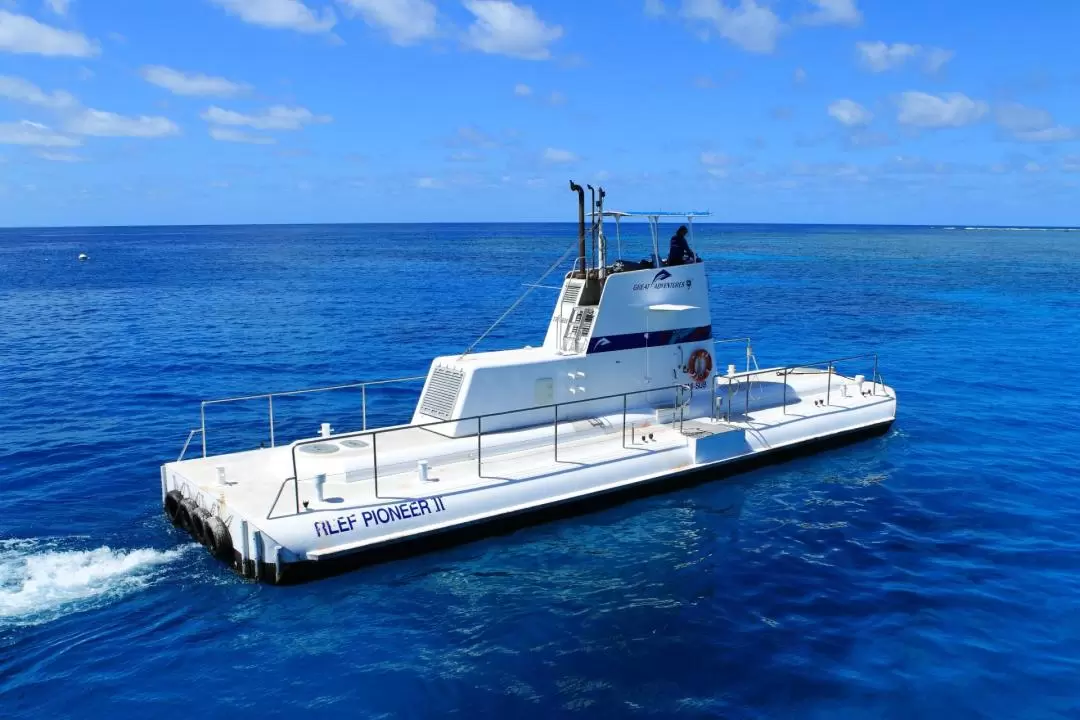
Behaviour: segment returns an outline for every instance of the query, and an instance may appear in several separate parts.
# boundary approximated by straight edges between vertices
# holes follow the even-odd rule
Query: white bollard
[[[427,460],[421,460],[417,462],[419,481],[424,482],[429,481],[429,464]]]
[[[220,486],[227,486],[226,474],[225,466],[217,466],[217,484]]]
[[[314,485],[316,493],[316,497],[319,502],[324,502],[324,489],[327,478],[326,474],[317,474],[314,479]]]
[[[325,422],[321,424],[320,431],[320,437],[329,437],[332,433],[332,429],[330,423],[325,423]]]
[[[728,367],[727,371],[727,375],[730,377],[734,376],[736,372],[736,366],[733,364],[729,364]]]

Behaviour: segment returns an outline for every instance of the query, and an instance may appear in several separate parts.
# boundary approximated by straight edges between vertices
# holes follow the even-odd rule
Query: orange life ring
[[[710,376],[713,367],[711,355],[705,348],[700,348],[692,353],[687,364],[687,371],[696,382],[703,382]]]

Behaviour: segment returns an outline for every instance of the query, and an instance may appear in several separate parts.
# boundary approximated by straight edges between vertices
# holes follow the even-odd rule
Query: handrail
[[[832,359],[825,361],[795,364],[781,367],[769,368],[724,375],[713,374],[713,389],[712,393],[715,399],[718,388],[718,380],[727,378],[728,384],[728,403],[725,409],[725,420],[730,420],[731,404],[731,384],[733,380],[748,379],[758,375],[773,373],[784,376],[784,396],[783,407],[786,414],[787,398],[787,377],[794,370],[822,365],[827,366],[823,371],[829,374],[826,404],[828,406],[831,393],[831,380],[837,363],[870,358],[874,358],[873,373],[873,394],[876,395],[876,387],[879,382],[883,383],[878,372],[878,353],[863,353],[861,354]],[[749,405],[749,386],[747,392],[746,404]],[[714,399],[713,418],[716,419]]]
[[[746,349],[746,371],[749,372],[751,360],[753,358],[752,345],[752,338],[748,337],[738,337],[740,338],[718,339],[720,340],[714,339],[713,342],[714,346],[719,344],[736,343],[745,343]],[[754,364],[757,366],[756,358],[754,358]]]
[[[203,432],[202,428],[193,428],[189,433],[181,451],[177,459],[177,463],[178,462],[182,461],[191,441],[195,434]]]
[[[673,385],[555,403],[454,419],[395,426],[368,431],[358,431],[322,437],[304,439],[293,442],[291,446],[291,454],[293,477],[296,481],[295,488],[295,502],[296,514],[300,514],[299,485],[299,473],[297,469],[297,448],[304,446],[328,441],[370,436],[373,455],[373,476],[377,492],[378,483],[377,444],[376,439],[378,435],[410,429],[423,429],[453,423],[462,423],[474,421],[478,423],[478,438],[484,419],[528,412],[540,411],[549,409],[554,411],[555,443],[556,460],[558,456],[558,412],[560,407],[619,398],[623,398],[624,428],[624,443],[625,432],[626,399],[633,395],[683,389],[688,387],[688,383],[679,383]],[[675,416],[677,402],[673,409],[673,425]]]
[[[203,458],[207,457],[206,429],[205,411],[207,406],[229,403],[264,399],[268,400],[268,416],[271,448],[276,446],[273,406],[274,398],[293,396],[324,392],[359,388],[361,392],[362,416],[362,426],[365,431],[367,423],[366,402],[366,392],[368,387],[425,380],[427,375],[406,377],[359,382],[314,388],[240,396],[200,401],[200,428],[196,429],[202,436],[202,448]],[[187,440],[190,442],[191,434]]]

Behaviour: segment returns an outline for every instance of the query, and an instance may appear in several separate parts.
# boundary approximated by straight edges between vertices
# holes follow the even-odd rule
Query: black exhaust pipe
[[[579,264],[582,278],[586,275],[585,255],[586,251],[585,230],[585,205],[584,190],[582,186],[575,184],[571,179],[570,184],[570,190],[578,193],[578,207],[579,211],[578,230],[578,264],[574,266],[576,272]]]

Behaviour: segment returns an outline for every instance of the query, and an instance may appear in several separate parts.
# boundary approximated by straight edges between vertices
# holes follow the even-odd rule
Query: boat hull
[[[241,574],[273,584],[295,584],[332,576],[371,565],[421,554],[515,531],[521,528],[584,514],[642,497],[678,490],[705,482],[721,480],[759,468],[854,443],[886,433],[895,420],[890,419],[741,456],[685,468],[576,496],[451,526],[416,532],[405,537],[363,546],[336,556],[313,560],[301,559],[276,563],[251,559],[245,561],[238,550],[234,552],[233,566]]]

